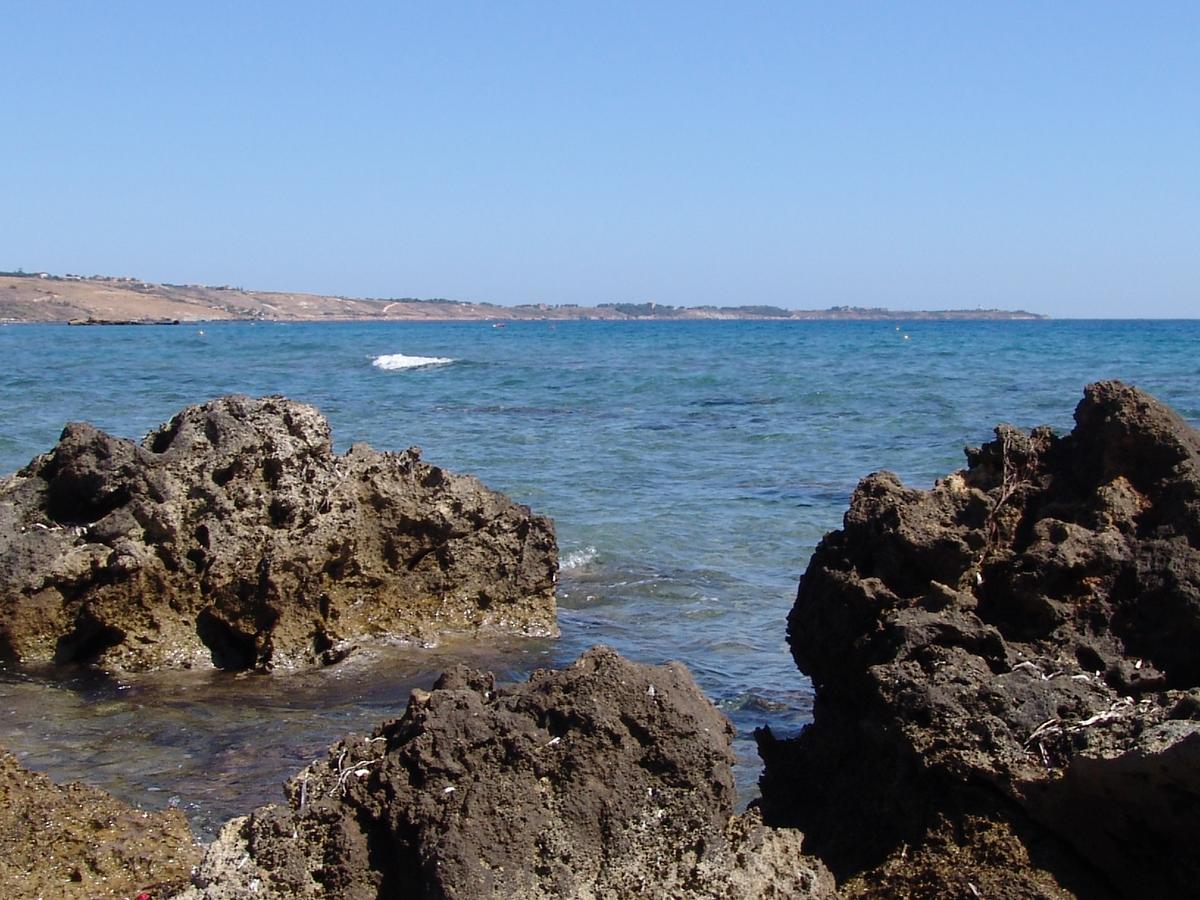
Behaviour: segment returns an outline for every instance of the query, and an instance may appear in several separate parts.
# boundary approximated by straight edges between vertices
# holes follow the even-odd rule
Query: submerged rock
[[[537,671],[526,684],[497,688],[491,676],[462,666],[445,674],[430,693],[415,693],[403,716],[366,737],[346,739],[286,784],[287,806],[267,806],[228,824],[206,854],[186,898],[282,897],[309,898],[438,897],[448,898],[753,897],[832,896],[832,878],[818,861],[802,858],[799,832],[765,829],[755,815],[733,817],[731,729],[679,664],[654,667],[627,662],[611,650],[596,647],[563,671]]]
[[[226,397],[185,409],[138,444],[81,424],[69,424],[56,447],[0,483],[0,658],[23,662],[94,662],[131,669],[204,665],[238,669],[331,662],[343,657],[356,639],[377,635],[422,636],[440,631],[485,628],[528,634],[556,634],[554,590],[558,555],[552,523],[477,482],[422,462],[416,447],[394,455],[356,444],[343,456],[333,454],[329,425],[314,408],[281,398]]]
[[[186,885],[193,865],[199,861],[202,852],[180,811],[150,812],[135,809],[92,787],[76,783],[58,786],[42,775],[23,769],[13,755],[0,749],[0,896],[15,898],[132,898],[142,893],[161,898]]]
[[[1107,381],[1087,387],[1070,436],[999,426],[995,441],[968,452],[968,468],[923,491],[906,488],[890,473],[872,474],[857,487],[842,529],[825,536],[813,556],[789,619],[789,640],[798,666],[811,677],[816,691],[814,723],[796,739],[784,742],[762,733],[764,811],[768,821],[796,825],[853,892],[934,896],[1183,896],[1200,880],[1200,599],[1200,435],[1169,409],[1132,387]]]

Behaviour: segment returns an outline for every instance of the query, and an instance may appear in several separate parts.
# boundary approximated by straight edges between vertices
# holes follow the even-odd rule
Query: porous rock
[[[78,783],[56,785],[45,776],[24,769],[10,752],[0,750],[0,896],[15,898],[130,898],[145,893],[153,897],[164,897],[187,884],[193,866],[201,859],[201,851],[180,811],[149,812],[136,809],[95,788]]]
[[[906,488],[890,473],[871,474],[856,488],[842,529],[825,536],[813,556],[789,618],[789,639],[796,661],[815,686],[814,723],[791,742],[759,735],[766,768],[763,807],[768,821],[796,825],[853,892],[934,896],[1183,896],[1200,881],[1200,612],[1200,436],[1172,411],[1137,389],[1113,381],[1088,386],[1069,436],[999,426],[994,442],[967,451],[968,467],[924,491]]]
[[[210,848],[186,898],[214,900],[247,896],[290,898],[435,897],[439,898],[774,897],[832,896],[832,878],[819,862],[802,857],[799,832],[765,829],[755,814],[733,816],[731,729],[679,664],[654,667],[631,663],[607,648],[594,648],[563,671],[536,671],[526,684],[498,688],[490,675],[460,666],[443,675],[430,693],[414,693],[403,716],[366,736],[344,740],[286,784],[287,806],[266,806],[228,824]]]
[[[232,396],[186,408],[138,444],[81,424],[67,425],[56,447],[0,483],[0,658],[27,663],[93,662],[128,669],[205,665],[241,669],[337,661],[361,638],[380,635],[423,636],[440,631],[488,628],[528,634],[554,634],[557,552],[552,523],[473,480],[422,462],[417,448],[385,454],[358,443],[342,456],[333,453],[329,425],[315,408],[285,399]]]

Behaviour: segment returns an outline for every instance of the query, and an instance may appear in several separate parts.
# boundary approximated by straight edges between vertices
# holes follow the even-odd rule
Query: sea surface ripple
[[[485,323],[219,324],[90,328],[0,326],[0,472],[14,471],[53,446],[65,422],[83,419],[116,434],[139,437],[186,405],[230,393],[283,395],[315,405],[330,419],[339,451],[360,440],[393,451],[418,444],[428,461],[472,475],[556,520],[562,556],[561,639],[384,647],[377,656],[321,672],[273,677],[191,673],[116,678],[80,671],[63,682],[17,671],[0,672],[0,740],[34,768],[88,781],[148,807],[181,806],[206,836],[228,817],[280,796],[279,783],[341,735],[401,715],[411,687],[428,687],[441,668],[462,659],[519,680],[535,667],[565,664],[593,643],[605,643],[640,661],[682,660],[737,727],[738,779],[743,800],[753,795],[759,767],[750,731],[761,724],[792,734],[809,719],[812,690],[787,653],[784,622],[809,556],[823,533],[839,526],[849,495],[862,475],[887,468],[918,488],[963,465],[962,448],[986,441],[997,422],[1067,429],[1085,383],[1118,377],[1154,393],[1194,423],[1200,418],[1200,322],[1020,321],[1016,322],[531,322],[494,330]]]

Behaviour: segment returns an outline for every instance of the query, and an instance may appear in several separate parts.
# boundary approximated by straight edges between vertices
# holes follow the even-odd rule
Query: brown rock
[[[226,397],[184,410],[137,445],[82,424],[68,424],[57,447],[0,483],[0,658],[24,662],[93,662],[132,669],[199,664],[238,669],[337,661],[361,638],[487,628],[531,634],[555,634],[556,547],[552,523],[475,481],[422,462],[416,447],[394,455],[356,444],[344,456],[334,456],[328,424],[314,408],[280,398]]]
[[[793,742],[762,735],[764,807],[768,821],[796,824],[840,877],[854,877],[858,889],[963,897],[962,884],[929,875],[956,869],[986,896],[1106,895],[1177,896],[1189,893],[1200,878],[1195,842],[1200,829],[1200,545],[1200,436],[1173,412],[1132,387],[1109,381],[1087,387],[1070,436],[999,426],[994,442],[968,452],[968,469],[942,480],[930,491],[909,490],[888,472],[868,476],[856,490],[842,530],[826,535],[811,560],[789,620],[789,639],[798,665],[811,676],[816,690],[814,724]]]
[[[0,896],[15,898],[133,898],[143,891],[154,897],[164,897],[185,885],[201,854],[182,814],[175,810],[151,813],[132,808],[97,789],[76,783],[58,786],[44,776],[23,769],[12,754],[0,750]]]
[[[348,738],[287,784],[287,807],[267,806],[227,825],[206,856],[187,898],[279,897],[306,898],[442,897],[446,898],[767,897],[832,896],[832,878],[819,862],[802,857],[799,832],[765,829],[755,814],[733,818],[731,729],[679,664],[656,667],[635,664],[597,647],[563,671],[537,671],[527,683],[501,689],[488,674],[460,667],[444,675],[431,693],[414,694],[403,717],[362,738]]]

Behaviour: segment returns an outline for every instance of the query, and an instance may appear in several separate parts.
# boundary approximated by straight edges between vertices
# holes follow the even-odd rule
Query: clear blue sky
[[[445,297],[503,303],[646,301],[683,305],[761,303],[807,308],[846,304],[902,308],[1022,307],[1059,316],[1199,316],[1200,312],[1200,3],[1032,3],[393,3],[46,3],[9,0],[3,10],[0,267],[374,296]]]

